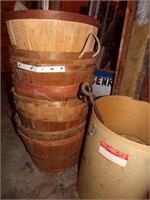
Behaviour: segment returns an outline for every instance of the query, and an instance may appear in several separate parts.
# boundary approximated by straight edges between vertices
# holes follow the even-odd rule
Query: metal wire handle
[[[89,99],[91,103],[97,118],[98,118],[100,122],[104,124],[104,122],[100,113],[96,105],[93,97],[95,95],[93,95],[91,86],[88,82],[84,82],[83,84],[82,82],[81,89],[84,95],[87,95],[85,96],[89,97]]]

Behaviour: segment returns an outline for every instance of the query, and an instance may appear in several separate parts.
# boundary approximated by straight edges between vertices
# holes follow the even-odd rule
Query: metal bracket
[[[97,128],[95,124],[93,124],[93,126],[90,132],[89,133],[90,136],[95,136],[97,131]]]
[[[23,63],[17,62],[17,64],[18,68],[26,70],[35,72],[40,73],[46,73],[51,72],[49,73],[58,72],[65,72],[65,66],[38,66],[28,65]]]

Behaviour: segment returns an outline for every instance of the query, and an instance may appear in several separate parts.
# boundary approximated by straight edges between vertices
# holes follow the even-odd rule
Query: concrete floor
[[[76,185],[78,168],[78,164],[69,169],[62,172],[45,172],[38,169],[33,163],[22,142],[14,129],[13,123],[10,118],[11,112],[13,105],[10,91],[11,87],[11,79],[10,74],[2,74],[1,79],[1,114],[1,163],[1,199],[79,199]]]

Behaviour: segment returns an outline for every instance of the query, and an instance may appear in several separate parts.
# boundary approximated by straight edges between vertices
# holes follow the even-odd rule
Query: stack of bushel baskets
[[[77,98],[80,83],[87,81],[91,83],[94,81],[93,72],[95,65],[95,57],[99,51],[100,46],[96,35],[99,27],[99,22],[91,17],[73,13],[59,11],[31,10],[20,10],[7,13],[6,20],[9,35],[11,43],[10,50],[10,60],[12,71],[12,76],[14,99],[17,111],[16,118],[18,132],[23,140],[30,155],[36,166],[42,170],[47,171],[60,171],[69,168],[78,162],[85,126],[88,109],[88,105]],[[96,43],[98,47],[96,52],[93,50]]]

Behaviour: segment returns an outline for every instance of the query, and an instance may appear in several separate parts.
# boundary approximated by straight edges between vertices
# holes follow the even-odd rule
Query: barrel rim
[[[94,26],[98,28],[100,27],[100,22],[92,17],[90,16],[85,15],[77,13],[61,11],[47,10],[34,10],[30,9],[32,10],[20,10],[12,11],[8,12],[5,16],[5,19],[6,21],[16,19],[53,19],[58,20],[69,21],[83,23],[88,24]]]
[[[96,119],[96,124],[101,127],[101,131],[102,129],[108,133],[106,134],[110,136],[110,137],[115,139],[117,143],[119,140],[120,144],[121,144],[125,142],[129,147],[136,148],[136,150],[145,151],[146,151],[150,152],[150,148],[149,144],[147,145],[142,144],[138,143],[135,142],[123,137],[110,129],[106,126],[100,122],[95,113],[93,107],[92,110],[91,119],[93,116],[95,121]],[[127,100],[131,101],[138,106],[141,104],[145,105],[150,108],[150,104],[149,102],[133,99],[132,97],[121,95],[112,95],[110,96],[104,96],[96,100],[96,103],[101,101],[105,99],[110,99],[110,103],[112,100],[112,99],[117,100],[115,99]]]

